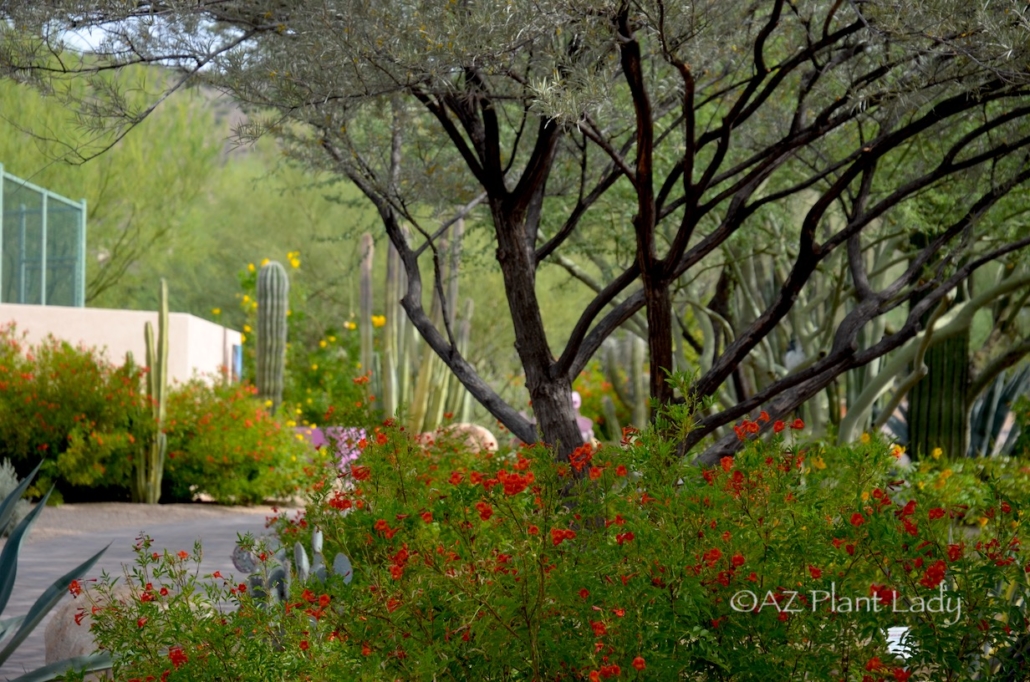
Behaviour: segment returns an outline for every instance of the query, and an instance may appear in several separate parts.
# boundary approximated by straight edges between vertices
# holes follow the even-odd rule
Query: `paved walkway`
[[[202,541],[203,555],[200,572],[206,575],[218,570],[227,576],[236,573],[231,561],[231,555],[238,533],[250,532],[257,536],[268,532],[265,528],[265,514],[258,510],[221,510],[216,515],[207,511],[200,518],[182,518],[189,513],[167,514],[177,519],[169,523],[154,523],[151,517],[139,516],[140,525],[131,527],[134,505],[125,505],[124,517],[118,523],[106,522],[107,530],[80,531],[65,534],[51,521],[49,529],[45,522],[50,509],[45,510],[22,546],[14,590],[2,617],[6,618],[26,613],[34,601],[53,581],[109,543],[110,547],[86,577],[98,577],[104,570],[113,575],[123,575],[122,565],[134,562],[133,544],[142,529],[154,539],[153,550],[192,551],[195,541]],[[8,680],[44,664],[44,632],[49,615],[0,669],[0,680]],[[37,538],[33,537],[41,525],[42,531]],[[60,519],[60,511],[50,515]],[[77,508],[85,508],[89,505],[73,505]]]

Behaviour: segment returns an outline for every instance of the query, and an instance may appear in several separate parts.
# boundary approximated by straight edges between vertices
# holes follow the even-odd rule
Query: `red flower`
[[[770,417],[766,410],[762,410],[758,416],[757,421],[767,422],[770,421]]]
[[[189,556],[189,555],[186,551],[182,550],[177,553],[178,558],[182,560],[186,560]]]
[[[781,420],[774,421],[773,429],[774,433],[779,433],[783,431],[785,427],[785,423]]]
[[[144,627],[148,619],[145,617],[140,617],[137,621],[137,627],[140,628]]]
[[[351,474],[355,480],[360,481],[368,480],[370,477],[370,469],[368,466],[352,465],[351,468]]]
[[[430,523],[433,521],[433,517],[432,512],[426,511],[421,514],[422,520],[426,523]]]
[[[900,668],[893,668],[892,673],[896,682],[908,682],[908,681],[912,673]]]
[[[636,670],[641,671],[645,669],[646,665],[645,660],[641,656],[637,656],[632,660],[632,665]]]
[[[929,510],[928,515],[930,520],[936,520],[942,518],[946,515],[946,511],[942,508],[936,508]]]
[[[475,507],[479,513],[480,518],[484,521],[489,520],[493,513],[492,507],[484,501],[480,501],[476,503]]]
[[[884,666],[881,660],[877,657],[874,657],[869,660],[865,666],[866,671],[874,672],[882,669]]]
[[[741,566],[745,563],[745,558],[742,554],[738,553],[731,556],[731,564],[734,568]]]
[[[860,513],[856,512],[851,516],[850,522],[852,526],[858,527],[864,524],[865,520],[863,516]]]
[[[299,648],[303,651],[307,651],[309,648],[309,642],[306,640],[301,640],[299,644]]]
[[[943,560],[939,560],[928,568],[919,582],[925,587],[932,589],[937,588],[943,580],[946,572],[946,564]]]
[[[564,540],[573,539],[577,536],[574,531],[567,529],[551,529],[551,534],[553,545],[556,546],[560,545]]]
[[[963,553],[964,545],[960,544],[950,544],[948,546],[947,553],[950,561],[957,561],[962,558]]]
[[[607,630],[606,626],[603,622],[599,621],[592,621],[590,624],[592,629],[595,636],[599,638],[605,635]]]
[[[599,479],[603,474],[603,468],[594,466],[591,466],[589,472],[589,479],[594,480]]]
[[[188,658],[184,653],[181,647],[177,646],[169,648],[168,656],[173,666],[177,669],[187,662]]]
[[[625,542],[633,541],[635,538],[634,534],[630,531],[622,534],[617,534],[616,537],[617,544],[621,545]]]
[[[704,557],[704,561],[708,564],[709,567],[713,566],[722,556],[722,552],[718,548],[714,548],[705,553]]]
[[[802,419],[798,418],[791,423],[790,428],[794,430],[799,430],[804,429],[805,425]]]
[[[534,525],[530,525],[527,529],[527,531],[530,535],[534,535],[534,536],[539,534],[539,530],[538,526]]]
[[[70,583],[68,588],[73,597],[77,597],[82,591],[81,585],[78,580],[73,579]]]
[[[586,588],[582,588],[578,593],[579,597],[585,600],[588,598],[590,593],[589,592]]]
[[[616,467],[616,476],[621,477],[625,477],[628,473],[627,468],[621,464]]]
[[[449,480],[448,478],[449,483],[456,485],[461,483],[463,477],[462,473],[455,471],[450,475]]]
[[[392,598],[387,601],[386,607],[387,605],[387,610],[391,613],[395,611],[401,604],[400,600]]]
[[[810,574],[813,579],[817,579],[821,578],[822,573],[821,569],[814,566],[809,566],[808,569]]]
[[[733,465],[733,458],[728,456],[721,458],[720,463],[721,466],[724,471],[729,472]]]

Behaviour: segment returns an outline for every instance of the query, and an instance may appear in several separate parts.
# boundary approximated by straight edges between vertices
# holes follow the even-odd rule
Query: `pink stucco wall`
[[[80,344],[105,350],[106,358],[120,365],[130,350],[139,364],[145,363],[144,324],[148,321],[157,327],[157,312],[144,311],[9,304],[0,304],[0,324],[15,323],[19,332],[27,332],[27,342],[35,345],[50,335],[76,345]],[[220,374],[222,367],[231,366],[232,346],[241,344],[241,333],[185,313],[169,313],[169,374],[172,381],[186,381],[196,374]]]

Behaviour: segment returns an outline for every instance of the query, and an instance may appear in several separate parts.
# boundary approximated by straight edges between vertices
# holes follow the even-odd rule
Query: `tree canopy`
[[[149,114],[167,92],[196,79],[227,91],[254,113],[239,135],[277,134],[297,158],[351,180],[373,203],[408,275],[404,307],[417,329],[478,400],[524,441],[538,438],[533,426],[489,386],[457,351],[452,329],[435,327],[423,307],[422,253],[433,252],[446,230],[425,219],[427,206],[446,217],[472,210],[486,211],[521,361],[542,437],[566,456],[581,442],[569,398],[572,381],[610,335],[640,313],[646,325],[652,398],[660,405],[683,401],[695,424],[682,440],[684,453],[732,421],[763,408],[774,418],[788,414],[846,372],[912,344],[958,285],[989,262],[1019,267],[1010,287],[1030,282],[1018,258],[1030,237],[1013,213],[997,208],[1030,177],[1028,9],[1014,0],[975,4],[960,0],[871,0],[637,1],[523,0],[275,2],[261,1],[137,2],[6,2],[0,66],[7,74],[34,83],[78,108],[86,124],[117,138]],[[682,284],[716,287],[715,262],[762,246],[774,221],[790,259],[770,276],[770,293],[742,317],[680,395],[669,380]],[[562,348],[553,348],[545,332],[536,283],[538,269],[571,253],[604,256],[612,266]],[[710,403],[746,359],[782,328],[809,337],[808,361],[727,404]],[[814,336],[800,329],[795,304],[830,267],[839,267],[844,308],[809,296],[829,316],[828,332]],[[177,69],[172,80],[136,85],[151,98],[141,105],[98,76],[107,70],[141,62]],[[70,30],[97,29],[103,37],[91,54],[70,60],[64,40]],[[62,79],[77,72],[98,75],[88,98],[61,89]],[[733,451],[733,433],[708,443],[706,461]],[[891,314],[899,319],[889,333],[868,333]],[[443,295],[437,263],[429,286]]]

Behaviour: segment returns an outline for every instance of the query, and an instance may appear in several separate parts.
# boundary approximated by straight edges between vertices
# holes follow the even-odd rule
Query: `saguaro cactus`
[[[154,328],[149,321],[145,324],[144,332],[146,345],[146,363],[148,370],[146,383],[147,397],[154,421],[155,435],[136,467],[136,484],[133,493],[135,501],[156,504],[160,497],[163,469],[167,445],[166,436],[163,430],[165,421],[168,386],[168,313],[167,282],[162,277],[160,287],[157,336],[155,340]]]
[[[270,412],[274,415],[281,403],[283,390],[287,333],[287,316],[289,284],[285,268],[278,262],[272,261],[262,266],[258,274],[256,290],[257,304],[256,381],[259,398],[272,401]]]

